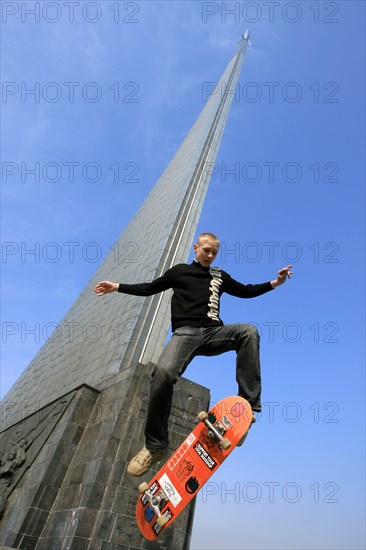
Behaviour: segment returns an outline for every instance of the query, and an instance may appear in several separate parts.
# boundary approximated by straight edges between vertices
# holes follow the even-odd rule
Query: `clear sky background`
[[[361,1],[313,2],[104,2],[39,2],[39,14],[29,13],[35,2],[2,2],[2,368],[1,391],[4,396],[44,342],[50,326],[60,321],[109,251],[170,160],[203,107],[207,89],[219,79],[245,29],[250,28],[252,45],[248,50],[197,232],[214,231],[223,243],[216,263],[241,282],[263,282],[275,277],[278,269],[292,262],[294,275],[286,285],[258,299],[243,301],[224,295],[220,311],[225,322],[254,322],[260,331],[263,380],[263,410],[243,447],[236,450],[198,496],[191,550],[216,549],[364,549],[364,536],[364,331],[364,114],[364,53],[365,3]],[[196,358],[185,375],[210,389],[213,402],[236,392],[234,353],[214,358]]]

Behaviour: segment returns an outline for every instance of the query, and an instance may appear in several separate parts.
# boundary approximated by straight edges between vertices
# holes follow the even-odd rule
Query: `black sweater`
[[[182,326],[204,327],[224,325],[219,316],[220,308],[220,295],[225,292],[230,295],[242,298],[251,298],[259,296],[273,289],[270,282],[245,285],[235,280],[226,272],[217,268],[206,268],[194,260],[191,264],[178,264],[170,269],[162,276],[149,283],[131,284],[119,284],[118,292],[132,295],[149,296],[172,288],[174,293],[171,302],[172,331]]]

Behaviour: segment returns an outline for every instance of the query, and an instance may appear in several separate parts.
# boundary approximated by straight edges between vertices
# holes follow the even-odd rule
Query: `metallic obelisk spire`
[[[108,380],[119,372],[127,379],[138,362],[156,361],[162,349],[168,332],[170,321],[169,309],[171,293],[167,292],[149,298],[115,294],[100,298],[92,292],[95,283],[105,279],[127,283],[149,281],[161,275],[174,264],[187,261],[202,208],[214,164],[220,144],[249,40],[249,31],[245,32],[236,52],[230,60],[217,85],[192,128],[143,204],[116,243],[112,250],[66,314],[56,330],[46,342],[3,400],[5,408],[9,403],[15,405],[11,415],[6,416],[10,426],[19,420],[21,412],[17,404],[30,411],[33,405],[39,409],[84,383],[99,390],[108,385]]]

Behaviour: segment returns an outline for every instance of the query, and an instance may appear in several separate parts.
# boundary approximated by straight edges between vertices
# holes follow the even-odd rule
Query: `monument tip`
[[[242,36],[243,39],[250,45],[251,45],[251,43],[249,39],[250,33],[249,29],[248,28]]]

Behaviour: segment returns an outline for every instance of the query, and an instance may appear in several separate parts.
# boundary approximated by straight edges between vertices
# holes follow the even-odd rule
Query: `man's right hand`
[[[102,281],[97,284],[94,289],[94,292],[100,296],[102,296],[108,293],[118,291],[119,285],[118,283],[114,283],[109,281]]]

